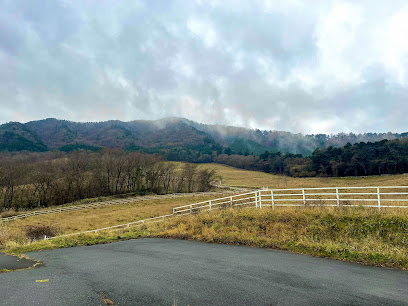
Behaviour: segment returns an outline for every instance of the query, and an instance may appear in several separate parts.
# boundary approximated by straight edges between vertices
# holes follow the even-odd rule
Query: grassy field
[[[124,223],[127,223],[139,220],[171,213],[173,207],[202,201],[214,198],[216,195],[190,195],[186,194],[185,196],[163,199],[141,201],[124,204],[103,206],[95,208],[86,209],[68,212],[64,212],[60,214],[53,214],[34,216],[10,222],[0,223],[0,249],[5,247],[8,243],[15,243],[24,244],[30,240],[26,237],[26,230],[31,226],[36,226],[40,225],[49,226],[59,234],[66,234],[111,226]],[[221,197],[221,194],[215,197]]]
[[[357,177],[335,178],[322,178],[318,177],[314,178],[295,178],[270,174],[262,172],[243,170],[217,164],[204,164],[199,166],[215,170],[218,177],[221,177],[223,185],[237,187],[252,187],[257,188],[261,187],[276,188],[303,188],[310,187],[357,186],[404,186],[408,185],[408,174],[379,176]]]
[[[319,256],[381,266],[395,267],[408,269],[408,210],[391,210],[379,212],[375,209],[327,208],[280,208],[278,209],[229,209],[171,220],[152,226],[149,235],[153,236],[183,239],[192,239],[201,241],[281,249]]]
[[[278,249],[371,265],[408,269],[408,210],[396,210],[379,212],[373,209],[327,208],[306,208],[248,209],[230,209],[201,213],[197,215],[177,217],[161,222],[118,231],[59,238],[51,241],[42,241],[23,245],[9,244],[7,251],[16,253],[46,249],[111,242],[126,239],[146,237],[158,237],[195,240],[213,243],[219,243]]]

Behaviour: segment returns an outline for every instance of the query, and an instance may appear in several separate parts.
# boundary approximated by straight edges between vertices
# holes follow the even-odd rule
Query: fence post
[[[175,214],[175,208],[173,208],[173,214]]]
[[[340,206],[339,193],[338,187],[336,187],[336,194],[337,202],[337,206]]]
[[[304,204],[306,207],[306,202],[305,189],[302,189],[303,199]]]
[[[190,206],[190,214],[192,214],[192,203]]]
[[[210,199],[209,201],[209,208],[210,212],[212,208],[212,203]]]
[[[257,197],[257,193],[255,190],[255,200],[256,208],[258,208],[258,201]]]
[[[275,208],[274,195],[272,190],[271,189],[271,194],[272,208],[274,209]]]
[[[378,209],[381,210],[381,204],[380,191],[380,187],[377,187],[377,191],[378,203]]]
[[[258,190],[259,204],[259,208],[262,208],[262,196],[261,192],[263,190],[260,190],[259,192]]]
[[[230,196],[230,204],[232,208],[233,206],[233,199],[232,198],[234,197]]]

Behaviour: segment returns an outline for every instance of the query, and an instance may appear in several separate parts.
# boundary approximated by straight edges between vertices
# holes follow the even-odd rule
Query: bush
[[[37,240],[42,239],[45,237],[43,236],[52,237],[58,235],[58,231],[54,226],[50,225],[36,224],[38,225],[30,225],[25,228],[25,233],[28,238],[32,240]]]

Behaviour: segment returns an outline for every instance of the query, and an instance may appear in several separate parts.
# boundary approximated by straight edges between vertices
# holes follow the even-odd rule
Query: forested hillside
[[[331,146],[325,149],[316,149],[311,156],[307,157],[294,154],[286,154],[265,152],[258,156],[252,156],[230,155],[222,154],[216,158],[216,162],[226,164],[235,167],[252,170],[257,170],[269,173],[287,175],[297,177],[328,176],[332,177],[376,175],[408,173],[408,139],[392,140],[393,141],[383,140],[375,143],[367,142],[369,143],[348,144],[342,148],[335,148]]]
[[[237,138],[248,140],[255,142],[265,147],[269,148],[269,152],[277,152],[297,154],[301,154],[305,156],[311,155],[316,148],[322,149],[331,146],[336,147],[340,147],[344,146],[348,143],[373,142],[380,141],[384,139],[390,140],[408,137],[408,133],[365,133],[361,134],[349,133],[342,133],[330,135],[324,134],[316,134],[306,135],[274,130],[272,131],[263,130],[229,126],[200,124],[186,119],[180,119],[188,124],[211,135],[216,141],[225,146],[229,146],[235,142]],[[242,152],[256,153],[251,151],[250,146],[243,146]]]
[[[385,139],[391,140],[407,137],[408,133],[397,134],[387,133],[344,134],[330,135],[321,134],[313,135],[304,135],[281,131],[264,131],[239,127],[201,124],[183,118],[167,118],[162,120],[148,121],[141,120],[126,122],[119,121],[91,122],[80,123],[63,120],[49,119],[34,121],[23,124],[16,122],[7,123],[0,126],[0,151],[30,151],[35,152],[51,150],[72,150],[80,148],[84,150],[90,149],[94,151],[103,148],[118,148],[130,151],[138,151],[150,153],[161,153],[169,159],[202,162],[213,161],[215,157],[221,154],[258,155],[265,151],[298,154],[305,156],[311,155],[316,148],[324,149],[330,146],[341,147],[348,143],[373,142]]]

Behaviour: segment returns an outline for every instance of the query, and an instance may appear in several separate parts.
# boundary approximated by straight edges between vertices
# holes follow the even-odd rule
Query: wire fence
[[[233,207],[248,207],[259,208],[268,207],[270,208],[281,207],[365,207],[378,209],[391,208],[408,208],[408,186],[377,186],[375,187],[333,187],[311,188],[279,189],[263,189],[200,202],[176,207],[171,214],[150,218],[128,223],[97,229],[69,234],[53,237],[44,237],[44,239],[54,239],[60,237],[65,237],[89,233],[97,233],[100,231],[122,229],[137,225],[162,221],[170,217],[194,214],[204,211],[208,211]]]

